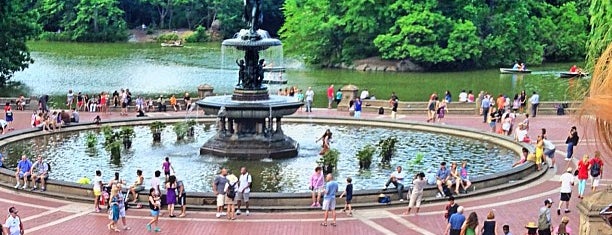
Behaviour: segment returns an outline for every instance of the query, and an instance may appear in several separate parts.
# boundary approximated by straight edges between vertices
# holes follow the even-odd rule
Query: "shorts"
[[[235,200],[231,198],[226,195],[224,199],[225,204],[228,205],[235,205],[236,203],[236,201]]]
[[[122,103],[121,106],[121,108],[127,108],[127,103]]]
[[[145,189],[145,187],[141,185],[133,185],[130,187],[134,188],[134,191],[137,192],[141,191]]]
[[[78,106],[83,106],[83,101],[79,101],[77,102]]]
[[[597,187],[599,186],[599,182],[601,178],[601,173],[600,175],[595,177],[593,176],[591,176],[592,182],[592,187]]]
[[[415,204],[417,208],[421,206],[420,205],[422,200],[423,193],[417,193],[415,192],[410,195],[409,206],[409,208],[411,208],[415,206]]]
[[[30,176],[30,172],[21,172],[20,170],[19,174],[19,178],[21,179],[25,177],[29,177]]]
[[[237,193],[235,200],[238,201],[248,202],[250,197],[250,193],[244,193],[241,192]]]
[[[560,197],[560,201],[563,201],[568,202],[570,200],[571,196],[571,192],[569,193],[561,193]]]
[[[544,155],[545,155],[549,158],[554,158],[554,156],[556,149],[551,149],[553,150],[546,150],[544,151]]]
[[[124,207],[120,207],[119,214],[119,218],[124,218],[126,217],[126,213],[125,206]]]
[[[186,206],[186,194],[184,193],[178,197],[178,204],[181,206]]]
[[[165,176],[170,176],[170,171],[164,171]]]
[[[159,214],[159,210],[150,210],[151,216],[158,216]]]
[[[334,100],[334,98],[332,97],[328,97],[328,103],[331,104]]]
[[[346,197],[345,202],[347,204],[351,204],[352,200],[352,197]]]
[[[489,124],[490,127],[493,128],[496,126],[496,122],[495,121],[491,121]]]
[[[225,205],[225,194],[218,194],[217,197],[216,201],[217,207],[221,207]]]
[[[323,202],[322,206],[322,210],[327,211],[331,211],[335,210],[336,204],[336,199],[334,198],[330,199],[324,199]]]
[[[322,193],[324,191],[324,187],[320,187],[312,189],[312,192],[317,193]]]
[[[461,229],[450,229],[449,235],[460,235]]]
[[[101,193],[102,195],[101,190],[97,189],[94,189],[93,192],[94,192],[94,196],[96,196],[96,197],[101,195]]]

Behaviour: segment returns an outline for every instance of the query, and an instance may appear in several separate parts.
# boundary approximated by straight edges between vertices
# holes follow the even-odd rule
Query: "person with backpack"
[[[449,222],[451,216],[455,213],[456,213],[459,206],[459,205],[455,203],[455,198],[451,195],[448,200],[449,201],[449,205],[448,203],[445,208],[446,214],[445,212],[444,218]]]
[[[235,210],[235,204],[236,204],[235,200],[238,182],[238,178],[235,175],[231,174],[227,176],[227,181],[224,188],[226,193],[225,196],[225,205],[227,205],[227,219],[230,220],[234,220],[236,219]]]
[[[601,178],[603,174],[603,167],[604,163],[602,159],[601,160],[601,155],[600,151],[595,151],[594,158],[591,159],[589,165],[589,171],[591,176],[592,182],[592,187],[591,191],[594,192],[598,186]]]
[[[568,161],[572,159],[574,147],[578,144],[579,140],[579,138],[576,127],[574,126],[571,127],[571,128],[568,136],[565,143],[567,144],[567,150],[566,161]]]
[[[241,210],[240,210],[242,202],[244,201],[246,209],[246,213],[247,217],[250,214],[249,209],[249,198],[252,185],[252,176],[248,173],[247,168],[243,166],[240,171],[241,171],[241,174],[239,178],[238,185],[238,190],[236,199],[237,203],[237,209],[236,214],[239,215],[241,214]]]
[[[588,178],[590,164],[589,157],[586,153],[578,163],[578,172],[577,176],[579,181],[578,182],[578,198],[583,199],[584,193],[586,186],[586,182]]]
[[[551,235],[552,228],[551,221],[551,215],[550,208],[552,207],[553,201],[553,200],[549,198],[544,201],[544,207],[541,207],[539,211],[538,222],[538,234],[541,235]]]
[[[214,195],[216,195],[216,201],[217,209],[216,218],[220,218],[224,213],[222,212],[225,204],[225,197],[226,191],[225,187],[228,181],[227,177],[227,170],[226,168],[222,168],[219,175],[216,176],[213,182],[212,186]]]

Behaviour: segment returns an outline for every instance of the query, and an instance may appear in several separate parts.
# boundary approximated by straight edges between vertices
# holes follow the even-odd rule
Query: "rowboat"
[[[263,67],[264,72],[277,72],[284,73],[286,69],[283,67]]]
[[[562,78],[566,78],[581,77],[585,77],[589,75],[588,73],[578,72],[560,72],[559,77]]]
[[[288,80],[284,78],[278,79],[274,78],[270,79],[264,78],[265,79],[261,82],[264,84],[287,84]]]
[[[183,44],[171,43],[161,43],[161,46],[164,47],[181,47],[185,46]]]
[[[522,70],[509,68],[500,68],[500,73],[505,74],[509,74],[526,73],[532,73],[532,71],[527,69],[526,70]]]

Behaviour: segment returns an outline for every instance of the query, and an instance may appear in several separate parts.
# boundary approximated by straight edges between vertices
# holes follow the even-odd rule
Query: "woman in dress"
[[[151,221],[150,222],[146,224],[146,227],[149,232],[152,231],[152,226],[155,225],[155,232],[160,232],[161,230],[158,226],[158,221],[160,206],[160,198],[157,194],[155,190],[155,188],[151,188],[150,191],[148,199],[149,203],[150,211],[152,217],[153,217]]]
[[[463,235],[476,235],[478,230],[478,218],[476,212],[471,212],[468,217],[465,221],[461,228],[460,234]]]
[[[321,206],[319,202],[321,197],[321,193],[323,192],[324,180],[322,169],[321,167],[315,167],[315,172],[311,175],[310,179],[309,188],[311,191],[312,199],[312,203],[311,207],[319,207]]]
[[[436,121],[440,122],[444,119],[445,115],[445,114],[447,111],[447,101],[445,100],[441,100],[443,101],[439,102],[437,110],[437,114],[438,120]]]
[[[426,185],[427,181],[423,172],[421,172],[417,174],[413,180],[413,187],[412,192],[409,199],[409,205],[407,211],[402,214],[406,215],[410,214],[411,208],[416,206],[416,212],[418,215],[423,194],[423,190]]]
[[[121,232],[120,231],[116,226],[117,222],[119,218],[119,201],[120,199],[118,189],[116,186],[113,186],[111,190],[110,199],[109,206],[110,204],[109,216],[110,222],[107,226],[109,230],[117,232]]]
[[[176,182],[176,178],[174,175],[170,175],[172,176],[169,176],[167,181],[165,185],[167,192],[166,201],[169,213],[169,217],[175,217],[174,213],[174,209],[176,202],[176,190],[177,186]]]
[[[104,114],[108,111],[107,104],[107,94],[106,96],[105,92],[102,92],[100,96],[100,110],[98,110]]]
[[[590,164],[589,159],[589,155],[585,154],[582,159],[582,160],[578,162],[578,174],[577,176],[579,181],[578,184],[578,196],[581,200],[583,197],[586,186],[586,184],[588,177],[588,169]]]
[[[487,217],[483,225],[482,232],[481,234],[484,235],[497,235],[497,224],[496,224],[494,212],[492,210],[488,212]]]
[[[525,90],[522,90],[519,96],[520,103],[519,112],[522,113],[526,110],[526,104],[527,106],[526,100],[527,102],[526,96],[527,98]]]
[[[537,138],[535,153],[535,161],[537,168],[538,171],[541,170],[541,165],[543,158],[544,146],[543,139],[541,135],[540,134]]]

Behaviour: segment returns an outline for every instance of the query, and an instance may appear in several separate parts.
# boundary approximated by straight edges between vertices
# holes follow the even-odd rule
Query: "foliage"
[[[198,123],[194,120],[196,119],[190,119],[186,121],[186,123],[188,127],[192,127],[196,125]]]
[[[188,126],[186,122],[180,122],[174,124],[173,129],[176,134],[177,138],[177,140],[182,140],[187,135],[189,126]]]
[[[150,127],[151,132],[156,133],[161,133],[162,130],[166,127],[165,123],[163,123],[159,121],[154,121],[149,125]]]
[[[26,45],[26,41],[36,36],[39,27],[35,21],[37,16],[36,12],[25,10],[25,2],[18,0],[5,0],[0,2],[0,87],[4,87],[9,79],[10,80],[14,73],[25,69],[34,61],[31,57],[28,49]]]
[[[71,35],[69,33],[65,32],[57,33],[59,32],[44,32],[40,34],[38,38],[41,40],[52,41],[71,41],[72,39]]]
[[[81,0],[76,7],[76,18],[73,20],[65,24],[64,26],[71,36],[71,39],[75,41],[92,42],[108,42],[123,41],[127,39],[127,28],[126,23],[123,17],[124,12],[118,6],[117,2],[113,0]]]
[[[396,146],[397,140],[395,137],[391,136],[384,139],[381,139],[378,144],[379,151],[379,155],[381,158],[381,163],[386,164],[390,163],[392,157],[396,150]]]
[[[336,149],[331,149],[328,151],[323,155],[320,158],[317,162],[319,165],[326,166],[330,166],[334,169],[337,165],[338,160],[340,155],[339,151]]]
[[[202,26],[198,26],[193,34],[190,35],[185,38],[185,41],[192,43],[197,42],[207,42],[211,39],[210,38],[207,31],[205,30],[207,29]]]
[[[114,141],[115,137],[115,133],[110,125],[103,125],[100,129],[100,130],[103,134],[105,139],[105,146],[108,145]]]
[[[96,145],[97,141],[97,135],[93,132],[88,132],[86,136],[86,143],[88,148],[92,148]]]
[[[375,154],[376,148],[373,146],[368,144],[362,148],[356,153],[356,157],[359,161],[360,169],[369,169],[370,166],[373,158],[374,152]]]
[[[168,34],[163,34],[157,37],[157,42],[170,42],[179,41],[180,39],[179,35],[175,33],[166,33]]]
[[[134,128],[130,126],[125,126],[121,127],[119,134],[124,138],[131,138],[135,136]]]
[[[587,48],[587,66],[592,68],[601,54],[612,41],[612,1],[598,0],[590,0],[591,4],[589,8],[591,31],[588,39]]]
[[[115,139],[110,143],[105,146],[105,148],[111,153],[111,157],[116,158],[120,157],[121,153],[121,145],[122,145],[120,141],[116,139]]]

